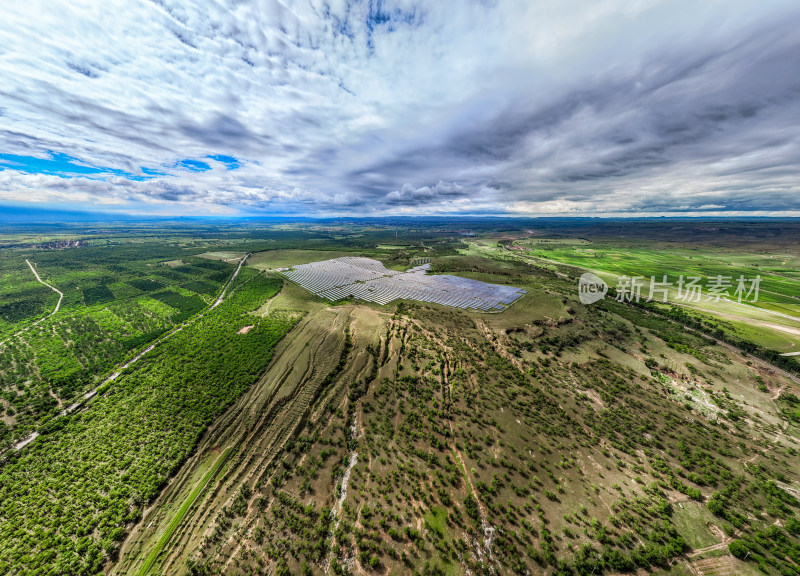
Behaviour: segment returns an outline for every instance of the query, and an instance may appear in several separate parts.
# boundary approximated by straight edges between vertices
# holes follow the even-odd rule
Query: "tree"
[[[464,505],[465,513],[472,519],[477,521],[479,517],[479,509],[477,501],[472,494],[468,494],[464,501]]]
[[[729,543],[728,548],[730,553],[737,558],[744,560],[748,555],[750,551],[749,546],[745,542],[740,539],[735,539]]]

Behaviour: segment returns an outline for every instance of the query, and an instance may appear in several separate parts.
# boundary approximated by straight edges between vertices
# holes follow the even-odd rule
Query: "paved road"
[[[251,254],[247,253],[241,260],[237,268],[223,289],[220,295],[210,308],[210,310],[214,308],[222,302],[226,293],[228,288],[237,276],[241,268],[244,264],[246,260]]]

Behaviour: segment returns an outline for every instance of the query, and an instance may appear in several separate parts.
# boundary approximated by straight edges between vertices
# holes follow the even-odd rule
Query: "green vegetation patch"
[[[84,289],[83,292],[84,301],[87,306],[90,306],[107,302],[114,300],[114,294],[106,285],[100,285]]]
[[[790,393],[782,393],[778,399],[778,405],[783,415],[791,422],[796,425],[800,425],[800,398],[794,394]]]
[[[231,272],[227,270],[221,270],[223,271],[216,272],[208,276],[207,275],[207,280],[212,282],[221,283],[226,282],[231,275]]]
[[[256,380],[270,361],[272,348],[292,326],[286,319],[261,318],[244,339],[236,331],[254,322],[250,312],[280,290],[280,279],[266,278],[248,270],[241,273],[230,298],[189,327],[166,340],[114,382],[86,411],[55,420],[42,436],[22,451],[10,453],[0,473],[0,573],[9,575],[66,574],[78,576],[98,574],[116,554],[129,526],[141,517],[142,509],[153,499],[194,448],[205,427]]]
[[[445,536],[447,527],[447,511],[441,507],[433,507],[424,517],[425,524],[426,528],[436,533],[440,538]]]
[[[44,312],[47,303],[45,297],[34,297],[26,299],[13,301],[0,304],[0,317],[4,320],[10,323],[14,323],[19,322],[28,318],[36,317]]]
[[[680,533],[686,540],[688,545],[695,549],[704,548],[718,543],[720,541],[711,530],[707,524],[717,522],[717,521],[707,508],[701,504],[694,502],[683,502],[673,506],[674,513],[673,520]]]
[[[233,264],[218,261],[196,258],[192,260],[192,265],[198,268],[203,268],[208,270],[219,271],[226,271],[226,274],[232,268]]]
[[[183,319],[187,318],[198,312],[206,306],[205,302],[198,296],[185,296],[169,289],[168,291],[159,292],[151,295],[151,297],[164,303],[180,311],[179,317]]]
[[[200,294],[209,294],[207,295],[215,294],[219,289],[218,287],[203,281],[198,280],[183,285],[182,287],[184,288]]]
[[[149,278],[141,278],[139,279],[128,280],[128,284],[140,290],[149,292],[157,290],[163,287],[163,284]]]

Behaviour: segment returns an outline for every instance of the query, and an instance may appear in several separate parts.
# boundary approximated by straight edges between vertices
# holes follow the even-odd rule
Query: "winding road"
[[[63,293],[51,285],[42,280],[33,266],[27,258],[25,261],[36,278],[38,282],[46,286],[58,294],[59,294],[59,299],[54,309],[51,313],[46,315],[10,336],[9,338],[1,342],[0,345],[4,344],[10,340],[15,338],[21,335],[32,327],[51,317],[59,311],[64,295]]]
[[[62,292],[51,285],[43,281],[40,277],[32,264],[26,259],[25,261],[35,276],[38,282],[48,287],[55,292],[59,294],[59,299],[53,311],[49,315],[42,318],[32,324],[35,325],[52,316],[58,312],[60,308],[64,295]]]
[[[95,388],[85,393],[82,400],[76,402],[62,411],[59,416],[65,416],[84,406],[86,402],[96,395],[99,388],[113,381],[121,375],[122,371],[134,364],[158,345],[194,322],[221,303],[228,289],[239,273],[246,260],[251,254],[247,253],[240,261],[238,266],[222,290],[219,296],[212,305],[162,336],[124,363],[105,379]],[[38,281],[60,294],[59,300],[55,309],[51,314],[36,321],[33,326],[54,314],[59,310],[63,297],[63,293],[43,281],[28,260],[26,260]],[[39,436],[39,432],[35,431],[10,447],[14,450],[20,450],[28,445]],[[0,456],[5,452],[1,451]]]

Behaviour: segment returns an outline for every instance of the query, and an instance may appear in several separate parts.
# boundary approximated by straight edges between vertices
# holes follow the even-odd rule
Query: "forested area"
[[[206,307],[221,289],[236,267],[232,264],[188,256],[181,246],[138,245],[113,247],[92,246],[56,251],[0,251],[0,359],[0,418],[0,448],[28,434],[33,427],[55,416],[95,386],[119,364],[152,341]],[[25,261],[30,259],[43,279],[63,291],[64,297],[59,313],[51,317],[45,317],[54,307],[59,295],[36,281]]]
[[[96,574],[107,560],[113,558],[130,524],[138,520],[142,510],[189,455],[206,426],[262,373],[271,357],[271,350],[292,325],[285,318],[257,317],[248,313],[280,290],[282,281],[243,269],[228,300],[197,321],[164,342],[118,378],[86,410],[57,420],[28,448],[9,455],[0,470],[0,574]],[[237,333],[245,325],[255,325],[246,335]]]

